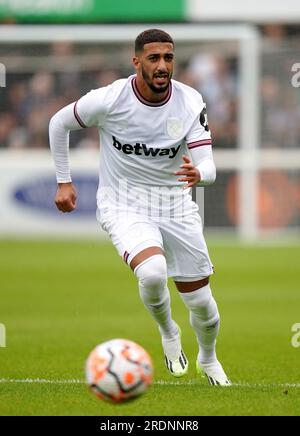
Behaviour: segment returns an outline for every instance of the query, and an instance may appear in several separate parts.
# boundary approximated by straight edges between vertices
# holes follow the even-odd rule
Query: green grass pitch
[[[5,324],[7,331],[7,348],[0,348],[0,415],[158,415],[194,415],[300,415],[300,348],[292,348],[292,325],[300,322],[300,270],[299,266],[300,246],[273,247],[245,247],[241,245],[222,245],[209,244],[211,256],[217,271],[211,283],[222,317],[222,326],[218,341],[218,356],[235,386],[225,389],[208,386],[207,381],[197,378],[194,363],[197,351],[196,341],[188,321],[188,314],[172,283],[171,285],[173,315],[182,328],[184,349],[190,361],[189,375],[181,379],[173,379],[165,369],[158,331],[139,299],[135,278],[109,242],[8,242],[0,242],[0,323]],[[155,382],[144,396],[128,404],[112,405],[99,400],[88,391],[83,383],[62,383],[69,380],[84,380],[83,370],[86,357],[96,344],[119,336],[139,342],[152,356],[155,369]],[[49,382],[36,383],[38,378]],[[30,384],[27,379],[35,380]]]

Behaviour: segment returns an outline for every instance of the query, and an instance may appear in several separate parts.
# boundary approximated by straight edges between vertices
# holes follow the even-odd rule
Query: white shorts
[[[203,234],[203,228],[201,219],[197,211],[179,220],[171,219],[157,219],[139,214],[117,212],[117,214],[104,214],[98,209],[97,214],[97,218],[103,229],[107,232],[120,255],[128,265],[138,253],[147,248],[154,246],[160,247],[164,252],[166,258],[168,270],[168,276],[173,278],[176,281],[197,281],[213,274],[213,266],[210,259],[206,243]]]

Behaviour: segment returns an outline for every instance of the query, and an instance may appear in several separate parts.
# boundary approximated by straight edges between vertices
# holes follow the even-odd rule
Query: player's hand
[[[200,173],[199,171],[194,165],[191,161],[189,157],[185,155],[182,156],[184,162],[185,163],[180,166],[181,170],[177,172],[174,173],[175,175],[180,176],[185,176],[183,177],[178,178],[178,181],[185,182],[188,184],[184,186],[184,189],[190,188],[196,185],[201,179]]]
[[[75,188],[73,184],[71,183],[59,183],[55,199],[55,203],[58,209],[59,210],[64,213],[67,212],[72,212],[76,207],[76,202],[77,196]]]

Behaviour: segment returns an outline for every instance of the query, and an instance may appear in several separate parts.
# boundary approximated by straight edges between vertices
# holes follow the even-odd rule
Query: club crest
[[[178,139],[182,136],[183,130],[183,122],[181,119],[175,118],[168,118],[167,121],[167,132],[169,136],[173,139]]]

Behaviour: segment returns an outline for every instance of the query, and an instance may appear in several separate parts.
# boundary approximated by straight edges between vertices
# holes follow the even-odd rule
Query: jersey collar
[[[160,102],[154,103],[156,102],[151,102],[145,99],[140,93],[137,87],[136,82],[136,77],[133,77],[131,81],[132,88],[135,95],[139,101],[145,105],[152,107],[159,107],[164,105],[170,100],[172,93],[172,84],[170,80],[170,82],[167,96],[162,100]]]

